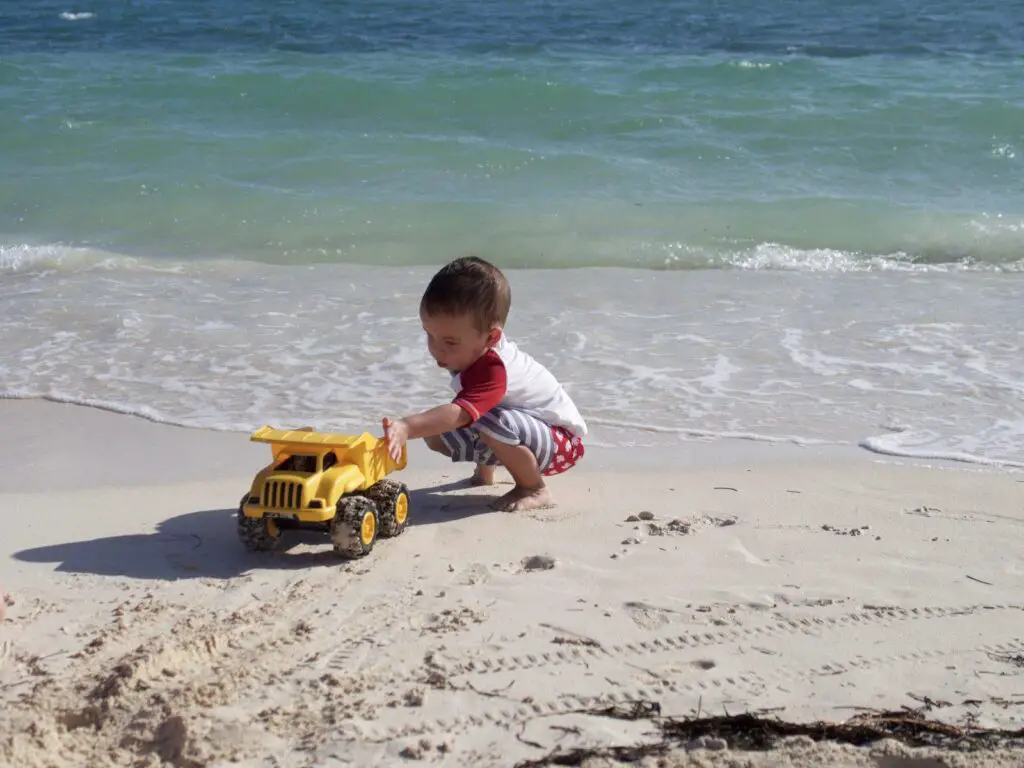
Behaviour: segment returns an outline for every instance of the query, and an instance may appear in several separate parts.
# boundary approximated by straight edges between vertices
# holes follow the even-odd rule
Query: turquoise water
[[[866,0],[851,3],[666,0],[349,2],[342,0],[37,0],[0,11],[0,397],[42,397],[97,406],[194,427],[243,430],[269,423],[356,431],[452,395],[427,356],[415,306],[435,266],[466,251],[487,256],[509,271],[514,297],[509,333],[564,381],[591,426],[590,446],[665,448],[681,440],[738,439],[852,445],[881,453],[1024,468],[1024,3]]]
[[[824,3],[586,2],[293,2],[45,0],[6,11],[0,30],[0,147],[0,238],[9,264],[26,254],[10,247],[58,244],[163,259],[225,258],[277,263],[434,264],[464,250],[486,252],[506,265],[671,267],[817,265],[824,250],[838,267],[911,262],[1022,266],[1024,199],[1020,154],[1024,149],[1024,3],[884,2]]]

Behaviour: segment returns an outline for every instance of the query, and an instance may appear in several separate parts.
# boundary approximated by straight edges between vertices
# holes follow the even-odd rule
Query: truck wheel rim
[[[369,511],[364,514],[362,521],[360,532],[362,544],[367,547],[373,540],[375,535],[376,525],[375,515]]]
[[[395,519],[398,524],[401,525],[405,523],[408,513],[408,499],[406,493],[400,493],[396,499],[395,508]]]

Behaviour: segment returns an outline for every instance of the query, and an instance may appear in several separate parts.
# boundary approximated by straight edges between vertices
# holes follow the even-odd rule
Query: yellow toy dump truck
[[[237,519],[237,533],[242,542],[250,551],[268,551],[276,546],[284,529],[316,530],[328,533],[336,553],[346,558],[360,558],[371,551],[378,536],[391,537],[399,535],[406,527],[409,510],[408,488],[402,483],[384,478],[390,473],[405,468],[407,456],[404,446],[399,462],[395,462],[389,454],[386,441],[366,433],[356,436],[316,432],[309,428],[286,431],[263,426],[251,435],[251,441],[270,443],[273,460],[256,475],[248,493],[242,498]]]

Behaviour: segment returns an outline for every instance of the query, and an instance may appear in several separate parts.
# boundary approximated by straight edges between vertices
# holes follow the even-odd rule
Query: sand
[[[239,498],[270,452],[241,434],[181,429],[86,408],[35,401],[0,401],[6,441],[0,449],[0,581],[8,595],[0,629],[0,764],[6,766],[289,766],[390,765],[513,766],[560,749],[658,741],[651,719],[619,720],[586,712],[638,700],[658,703],[666,716],[767,711],[789,721],[843,721],[867,709],[928,708],[928,717],[955,724],[1019,730],[1024,712],[1024,475],[962,465],[936,467],[780,446],[726,451],[719,445],[681,448],[677,456],[621,456],[594,449],[577,469],[551,481],[559,506],[521,515],[488,511],[485,503],[509,487],[469,488],[465,470],[413,446],[409,469],[396,476],[413,488],[410,528],[357,562],[338,562],[324,538],[303,534],[278,553],[248,554],[235,539],[233,515]],[[768,754],[729,749],[711,739],[641,764],[679,766],[914,766],[1021,765],[1024,753],[912,750],[892,741],[856,748],[796,738]]]

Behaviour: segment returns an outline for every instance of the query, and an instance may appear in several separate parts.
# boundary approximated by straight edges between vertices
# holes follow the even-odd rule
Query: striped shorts
[[[441,438],[453,462],[471,462],[493,466],[500,463],[483,440],[481,433],[507,445],[524,445],[535,455],[539,469],[545,475],[559,474],[570,468],[584,453],[582,441],[561,427],[551,425],[526,411],[496,406],[471,426],[461,428],[442,434]]]

